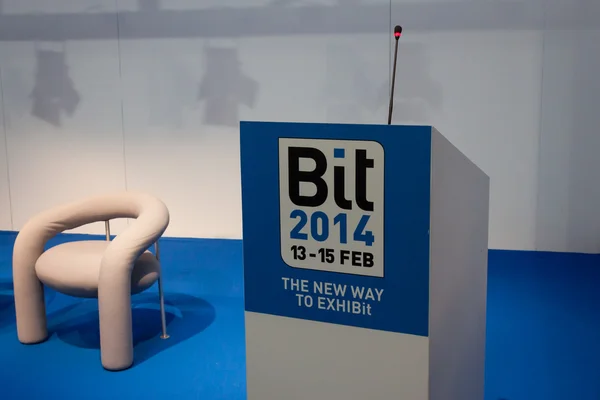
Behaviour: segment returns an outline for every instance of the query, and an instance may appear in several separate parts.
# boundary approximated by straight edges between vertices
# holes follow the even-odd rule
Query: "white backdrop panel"
[[[14,229],[20,229],[32,215],[54,205],[86,196],[125,188],[124,172],[118,50],[115,19],[95,28],[100,35],[110,32],[115,40],[89,41],[84,40],[53,42],[34,41],[0,42],[0,60],[5,98],[6,129],[13,210]],[[49,11],[44,2],[30,1],[14,12],[45,13]],[[75,230],[79,232],[100,233],[104,230],[103,224],[99,223]],[[118,233],[128,222],[124,220],[113,223],[113,233]],[[114,1],[103,0],[104,5],[95,4],[114,11]],[[64,8],[51,7],[55,12],[66,11],[72,3],[62,2]],[[69,11],[81,11],[81,5]],[[33,26],[20,28],[35,30]],[[16,3],[7,6],[17,7]]]
[[[240,238],[241,230],[238,124],[240,119],[361,123],[386,123],[392,28],[397,22],[406,28],[400,46],[395,123],[424,123],[436,126],[491,177],[490,246],[494,248],[572,251],[599,251],[600,221],[595,205],[600,199],[594,176],[600,162],[594,151],[598,135],[583,135],[598,128],[598,114],[592,107],[598,98],[597,51],[598,20],[592,18],[600,3],[589,0],[578,0],[567,4],[558,0],[530,0],[491,2],[314,0],[309,2],[272,0],[194,2],[190,0],[163,2],[163,9],[183,11],[178,20],[160,16],[153,0],[53,0],[3,0],[4,15],[44,15],[72,13],[72,25],[54,29],[19,25],[19,32],[81,32],[98,40],[79,38],[65,42],[0,41],[0,65],[3,77],[14,229],[19,229],[30,215],[53,204],[94,193],[123,188],[148,190],[164,199],[173,215],[169,236]],[[60,76],[63,62],[71,81],[61,86],[43,76]],[[7,189],[0,193],[0,220],[6,224]],[[93,33],[81,23],[93,13],[106,13],[93,24]],[[7,162],[0,169],[0,190],[6,182],[2,176]],[[102,225],[80,231],[101,232]],[[60,124],[55,121],[58,102]],[[64,110],[73,107],[72,116]],[[547,30],[542,30],[545,15]]]

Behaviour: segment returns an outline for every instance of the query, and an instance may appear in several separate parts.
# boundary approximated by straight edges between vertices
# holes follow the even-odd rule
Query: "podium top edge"
[[[381,127],[386,126],[399,128],[397,127],[423,128],[432,129],[436,129],[434,125],[406,124],[396,124],[388,125],[383,123],[381,124],[373,124],[353,123],[317,122],[313,122],[281,121],[259,121],[242,120],[240,123],[240,127],[243,125],[251,125],[255,124],[268,125],[309,125],[316,126],[314,125],[325,126],[343,126],[366,127]]]

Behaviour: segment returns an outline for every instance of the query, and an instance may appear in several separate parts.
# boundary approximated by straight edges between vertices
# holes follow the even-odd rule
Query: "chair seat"
[[[110,242],[99,240],[94,241],[78,241],[61,244],[48,249],[38,258],[35,268],[38,278],[46,285],[61,293],[76,297],[89,298],[96,298],[98,294],[99,276],[102,258]],[[145,251],[134,264],[131,282],[131,293],[136,294],[148,289],[159,278],[160,270],[160,263],[151,252]]]

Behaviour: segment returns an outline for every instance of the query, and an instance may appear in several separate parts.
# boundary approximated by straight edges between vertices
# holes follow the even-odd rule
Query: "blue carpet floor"
[[[156,287],[134,297],[134,313],[135,366],[129,370],[117,373],[104,371],[100,365],[97,301],[74,299],[49,291],[47,297],[51,339],[34,347],[18,344],[15,332],[11,277],[11,256],[14,233],[0,233],[0,399],[117,399],[240,400],[245,398],[242,248],[240,241],[224,240],[165,239],[161,242],[170,339],[160,340],[160,320]],[[599,400],[600,394],[600,256],[551,253],[490,251],[486,380],[486,400]],[[57,237],[50,245],[90,237],[75,235]]]

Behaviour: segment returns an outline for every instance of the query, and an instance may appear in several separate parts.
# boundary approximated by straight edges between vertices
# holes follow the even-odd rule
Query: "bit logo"
[[[384,277],[383,253],[384,243],[384,148],[376,141],[362,141],[279,138],[279,149],[281,254],[283,259],[290,267],[378,277]]]

